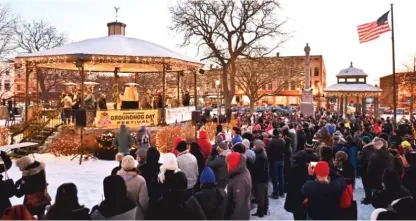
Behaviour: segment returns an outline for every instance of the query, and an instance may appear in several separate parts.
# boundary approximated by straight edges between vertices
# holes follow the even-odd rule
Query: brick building
[[[411,92],[413,88],[413,95],[415,94],[416,88],[414,84],[416,80],[416,74],[409,72],[400,72],[396,74],[397,96],[397,101],[398,107],[402,107],[406,108],[410,107],[410,102],[412,93]],[[393,76],[392,74],[384,76],[380,78],[380,87],[383,91],[380,98],[380,105],[386,107],[393,107]]]
[[[284,88],[276,96],[265,96],[255,105],[266,105],[264,104],[275,106],[280,104],[284,105],[299,104],[301,97],[301,90],[304,86],[304,82],[305,76],[304,77],[305,56],[280,56],[278,54],[274,57],[266,57],[260,59],[267,59],[273,63],[287,65],[286,61],[291,60],[297,65],[301,67],[297,69],[299,72],[295,78],[289,77],[290,73],[288,72],[279,79],[272,79],[271,82],[259,90],[259,94],[269,94],[277,89],[283,83],[280,81],[285,81]],[[310,55],[311,65],[311,74],[310,72],[311,80],[310,84],[314,89],[314,94],[317,96],[323,94],[323,90],[326,86],[326,70],[324,60],[322,55]],[[210,70],[206,71],[205,81],[200,87],[199,95],[205,97],[204,102],[216,100],[217,86],[216,88],[215,80],[220,79],[221,68],[211,66]],[[232,104],[238,104],[249,105],[249,99],[244,95],[244,91],[236,86],[235,95]],[[240,60],[237,60],[237,67]]]

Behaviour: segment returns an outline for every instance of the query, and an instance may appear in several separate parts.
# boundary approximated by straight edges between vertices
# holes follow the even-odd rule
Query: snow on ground
[[[71,182],[75,183],[78,188],[78,195],[80,203],[89,208],[91,208],[101,202],[103,198],[103,179],[110,174],[112,169],[117,166],[117,162],[113,161],[106,161],[90,159],[82,162],[82,165],[79,165],[79,157],[71,161],[71,157],[58,157],[48,154],[44,154],[42,155],[35,155],[35,159],[45,162],[46,166],[47,182],[49,183],[48,190],[53,199],[55,198],[56,191],[59,186],[64,183]],[[269,198],[269,205],[270,215],[269,215],[261,219],[268,220],[272,219],[287,220],[293,220],[292,214],[285,211],[284,208],[284,198],[283,198],[277,200]],[[359,220],[369,220],[371,213],[374,209],[371,205],[366,206],[361,204],[360,201],[364,195],[362,184],[360,179],[357,179],[357,184],[354,192],[354,196],[357,201],[358,208]],[[21,173],[14,164],[7,174],[15,181],[21,178]],[[22,204],[24,198],[12,198],[12,204]],[[269,189],[270,195],[272,187],[270,183]],[[260,219],[256,217],[251,217],[254,219]],[[251,212],[254,213],[255,209]]]

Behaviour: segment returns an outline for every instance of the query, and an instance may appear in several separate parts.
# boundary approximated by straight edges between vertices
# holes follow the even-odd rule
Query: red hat
[[[329,175],[330,171],[328,162],[324,161],[319,161],[316,165],[314,170],[316,175],[322,177],[327,177]]]
[[[240,153],[236,152],[234,152],[232,153],[227,156],[228,170],[229,173],[234,171],[238,166],[240,163],[241,156]]]

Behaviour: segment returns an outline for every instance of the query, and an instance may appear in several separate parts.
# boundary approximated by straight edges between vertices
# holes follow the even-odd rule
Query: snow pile
[[[71,161],[71,157],[56,157],[50,154],[44,154],[42,155],[35,155],[35,158],[46,163],[47,182],[49,183],[48,190],[53,199],[55,198],[56,190],[61,184],[71,182],[75,183],[78,188],[78,195],[80,204],[84,205],[89,208],[91,208],[101,202],[103,198],[103,187],[102,183],[104,178],[110,174],[112,169],[118,165],[118,163],[114,161],[91,160],[85,161],[79,166],[79,157]],[[293,220],[292,214],[285,211],[284,206],[285,199],[269,199],[269,210],[271,214],[261,219]],[[358,202],[358,208],[359,220],[368,220],[374,208],[370,205],[367,206],[363,205],[359,202],[364,196],[364,191],[362,185],[361,180],[357,178],[357,185],[354,194],[355,198]],[[7,174],[15,181],[21,178],[21,173],[14,164]],[[23,204],[23,197],[21,198],[12,198],[12,204]],[[270,183],[269,192],[271,195],[272,186]],[[257,217],[252,217],[252,219],[260,219]],[[251,212],[254,213],[255,209]]]

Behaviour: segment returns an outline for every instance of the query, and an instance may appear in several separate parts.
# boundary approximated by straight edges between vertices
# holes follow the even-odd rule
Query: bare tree
[[[289,57],[288,58],[272,57],[259,57],[252,59],[241,59],[237,60],[237,71],[235,80],[237,85],[244,93],[250,101],[250,110],[252,114],[254,111],[254,105],[265,96],[275,96],[282,92],[284,89],[289,87],[289,82],[296,82],[298,87],[301,87],[299,79],[303,68],[301,60]],[[263,90],[263,94],[259,92]]]
[[[11,11],[8,7],[2,4],[0,4],[0,60],[5,61],[9,60],[13,57],[15,49],[14,38],[15,37],[14,32],[14,28],[17,22],[18,18]]]
[[[28,53],[32,53],[49,49],[63,45],[67,40],[66,36],[58,31],[57,28],[51,25],[47,22],[41,20],[39,21],[33,21],[29,22],[21,21],[15,26],[14,31],[16,38],[15,42],[17,49],[21,52]],[[39,86],[43,97],[48,93],[56,86],[61,83],[66,81],[61,77],[67,77],[66,72],[58,72],[54,70],[38,70],[37,74],[39,78]]]
[[[222,85],[226,108],[230,108],[232,99],[235,91],[235,77],[237,70],[235,62],[239,57],[251,57],[253,52],[259,53],[263,56],[269,54],[287,40],[289,35],[281,29],[286,21],[279,21],[277,14],[280,5],[278,0],[220,0],[216,1],[206,0],[179,0],[176,5],[169,9],[172,16],[172,25],[170,29],[184,35],[184,40],[180,46],[187,46],[194,42],[198,47],[198,54],[200,50],[206,52],[201,60],[211,60],[222,66]],[[263,44],[265,42],[273,42],[273,46],[269,47]]]
[[[415,89],[414,82],[416,82],[416,56],[414,56],[413,59],[413,61],[409,63],[404,65],[406,71],[405,72],[402,77],[402,84],[403,88],[404,88],[410,92],[410,97],[409,112],[410,116],[413,116],[413,107],[415,100]],[[407,101],[404,102],[407,103]]]

